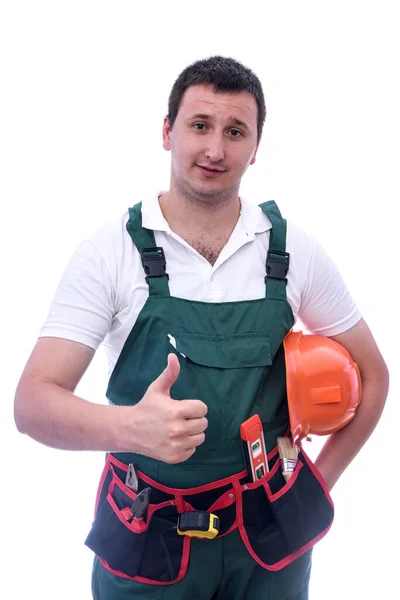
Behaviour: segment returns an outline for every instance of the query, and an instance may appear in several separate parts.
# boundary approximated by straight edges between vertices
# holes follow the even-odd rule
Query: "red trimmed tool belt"
[[[138,493],[146,487],[151,487],[150,502],[144,519],[127,520],[126,514],[137,495],[125,483],[128,466],[108,454],[99,486],[93,525],[85,544],[96,553],[104,567],[113,574],[145,583],[165,585],[176,583],[185,576],[189,562],[191,537],[177,534],[178,516],[185,512],[197,510],[212,513],[219,518],[220,529],[217,537],[225,536],[237,528],[246,547],[256,562],[269,571],[280,570],[308,550],[328,532],[333,519],[334,509],[329,493],[319,473],[302,449],[299,453],[297,467],[287,483],[283,477],[280,466],[278,448],[274,448],[268,455],[270,470],[264,477],[256,482],[249,482],[248,473],[244,471],[204,486],[187,489],[175,489],[160,484],[138,471]]]

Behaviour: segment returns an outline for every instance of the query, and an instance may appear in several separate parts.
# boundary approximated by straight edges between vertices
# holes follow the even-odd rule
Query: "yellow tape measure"
[[[188,511],[190,512],[185,512],[179,515],[178,522],[177,531],[179,535],[186,535],[190,537],[206,538],[211,539],[215,538],[218,535],[220,527],[220,520],[216,515],[203,511]]]

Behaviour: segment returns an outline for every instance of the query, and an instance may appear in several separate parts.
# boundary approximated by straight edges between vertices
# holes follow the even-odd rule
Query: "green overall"
[[[149,288],[149,296],[125,344],[109,381],[107,396],[112,404],[133,405],[140,401],[149,386],[165,368],[168,354],[172,352],[178,356],[181,368],[179,376],[171,389],[173,399],[198,398],[208,405],[206,440],[186,462],[172,465],[133,453],[108,454],[99,488],[94,524],[86,542],[96,553],[92,582],[94,600],[162,599],[173,600],[306,599],[311,559],[311,547],[329,528],[333,515],[331,502],[323,483],[305,456],[298,465],[292,485],[285,484],[279,466],[276,438],[289,430],[284,357],[282,341],[295,322],[286,295],[286,281],[281,268],[286,259],[286,223],[273,201],[261,205],[271,222],[265,297],[249,301],[210,303],[171,297],[168,282],[168,256],[166,270],[162,251],[157,249],[153,232],[142,227],[140,203],[131,209],[127,229],[143,260]],[[247,471],[239,425],[256,413],[262,420],[270,471],[261,482],[252,483]],[[136,495],[124,485],[128,463],[133,463],[139,476],[140,489],[151,485],[151,516],[138,529],[123,521],[121,511]],[[177,514],[190,510],[206,510],[220,516],[221,532],[215,539],[198,539],[178,535],[176,531]],[[301,495],[303,490],[312,498],[307,501],[319,522],[308,524],[309,515],[293,509],[288,495]],[[296,530],[296,521],[307,523],[304,531]],[[296,531],[290,540],[290,529]]]

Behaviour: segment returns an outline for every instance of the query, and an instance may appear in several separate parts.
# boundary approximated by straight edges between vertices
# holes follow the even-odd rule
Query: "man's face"
[[[197,85],[189,88],[184,95],[172,131],[168,119],[164,118],[163,135],[163,145],[166,150],[171,150],[172,157],[171,166],[173,183],[181,193],[200,198],[204,200],[223,198],[238,191],[241,179],[249,165],[254,163],[258,146],[257,133],[257,106],[254,96],[247,92],[231,93],[216,93],[204,86]]]

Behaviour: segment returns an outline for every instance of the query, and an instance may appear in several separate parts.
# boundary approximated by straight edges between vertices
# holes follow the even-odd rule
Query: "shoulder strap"
[[[260,204],[260,207],[270,220],[272,225],[272,229],[270,235],[270,239],[269,248],[281,252],[285,252],[286,248],[286,220],[282,216],[278,207],[275,201],[271,200]]]
[[[155,237],[153,231],[145,228],[142,225],[142,214],[141,210],[142,204],[141,202],[129,208],[129,219],[126,225],[126,228],[128,232],[139,252],[140,252],[145,248],[156,247]]]
[[[289,267],[290,257],[286,250],[286,238],[287,222],[282,216],[275,201],[271,200],[260,205],[260,207],[270,220],[272,225],[270,232],[269,248],[266,261],[266,297],[271,298],[286,299],[286,287],[287,281],[286,277]]]
[[[140,253],[144,270],[146,274],[146,278],[149,288],[149,294],[153,296],[170,296],[168,281],[168,275],[166,272],[166,265],[164,253],[162,248],[157,247],[153,231],[142,226],[142,214],[141,210],[142,204],[141,202],[129,209],[129,219],[126,225],[126,228],[134,244]]]

